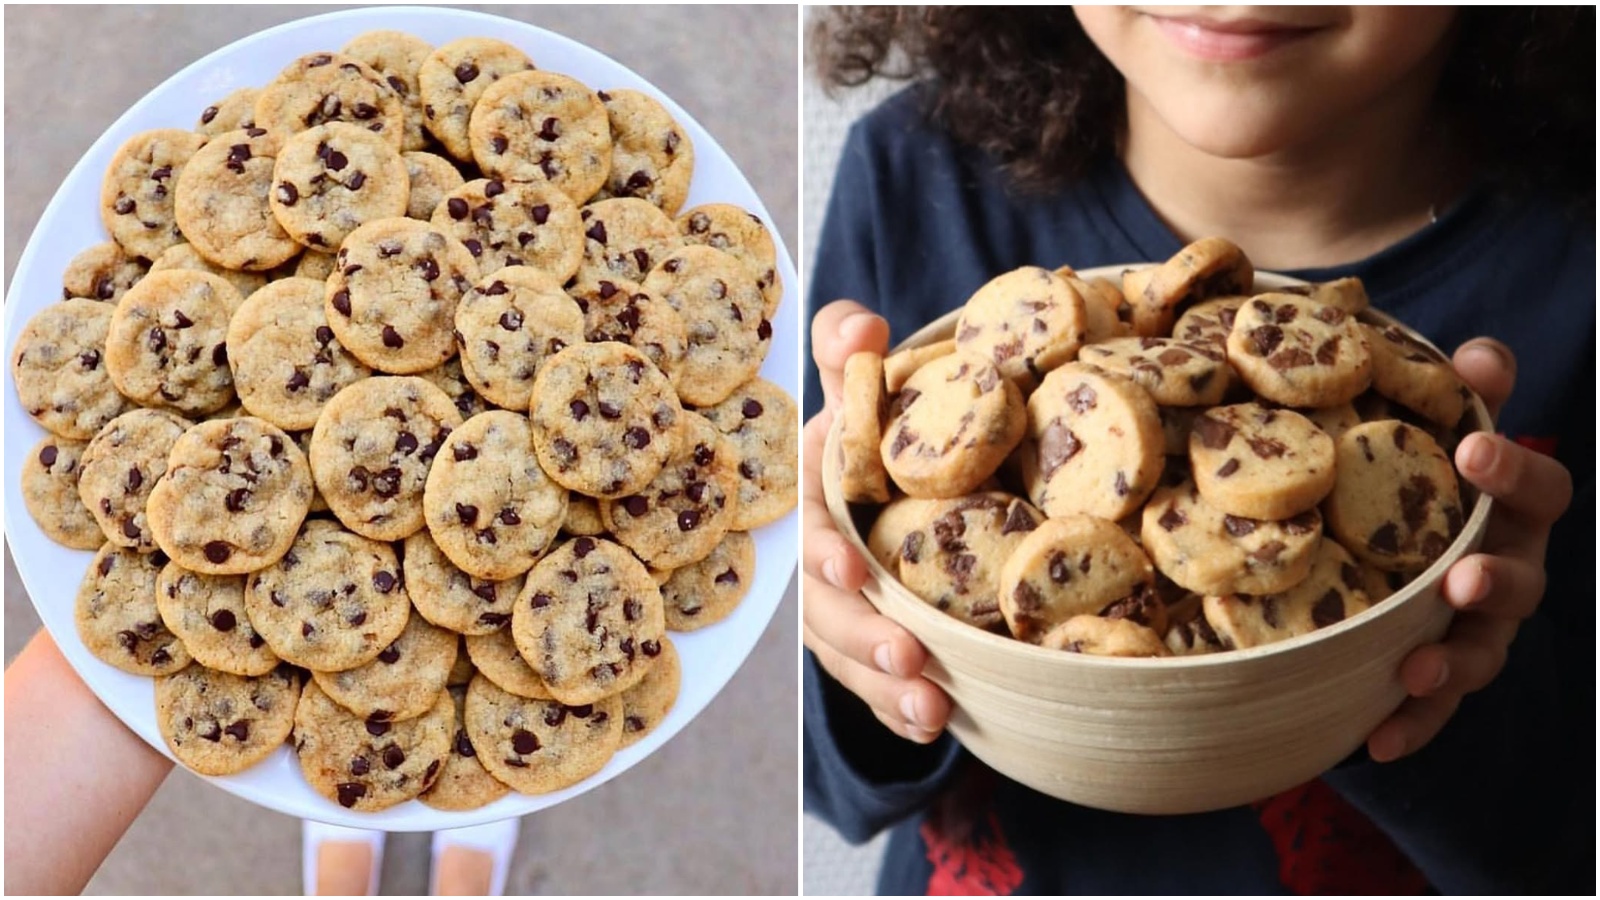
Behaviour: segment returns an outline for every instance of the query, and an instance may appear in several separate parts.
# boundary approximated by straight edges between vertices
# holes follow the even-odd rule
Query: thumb
[[[853,353],[865,351],[886,353],[889,341],[889,327],[887,321],[855,301],[839,300],[825,306],[813,317],[811,329],[813,356],[818,367],[827,406],[831,408],[839,402],[842,389],[843,367]]]

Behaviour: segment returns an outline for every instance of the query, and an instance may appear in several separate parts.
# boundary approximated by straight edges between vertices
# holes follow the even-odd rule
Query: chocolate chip
[[[521,524],[520,516],[511,508],[504,508],[499,513],[497,517],[501,523],[508,526],[512,526]]]
[[[243,164],[252,158],[251,150],[248,144],[231,145],[225,166],[236,173],[242,173],[244,169]]]
[[[1395,555],[1398,551],[1398,530],[1396,524],[1392,522],[1388,522],[1376,529],[1368,539],[1368,547],[1372,552],[1383,555]]]
[[[372,476],[372,484],[374,492],[381,498],[387,499],[398,494],[403,473],[396,467],[389,467]]]
[[[1409,530],[1415,532],[1421,529],[1428,516],[1428,505],[1437,495],[1437,487],[1424,475],[1419,474],[1412,476],[1408,483],[1400,486],[1398,490],[1398,496],[1403,518]]]
[[[292,206],[299,200],[299,194],[297,189],[294,184],[286,181],[279,184],[277,188],[277,198],[284,206]]]
[[[1247,437],[1246,441],[1254,454],[1263,459],[1280,457],[1286,452],[1287,448],[1283,443],[1274,439],[1261,437]]]
[[[1170,532],[1187,523],[1187,517],[1174,505],[1170,505],[1156,523],[1165,530]]]
[[[1124,471],[1118,470],[1116,474],[1113,487],[1118,497],[1124,497],[1128,495],[1130,489]]]
[[[349,292],[345,288],[334,293],[332,300],[332,304],[336,311],[342,315],[347,317],[351,315],[351,308]]]
[[[464,84],[473,80],[479,75],[479,68],[473,63],[468,61],[460,64],[454,69],[454,74],[458,82]]]
[[[1311,613],[1314,628],[1320,628],[1335,624],[1344,618],[1344,602],[1337,589],[1331,588],[1316,602]]]
[[[101,357],[99,351],[92,349],[81,354],[79,358],[80,363],[85,370],[92,371],[97,368]]]
[[[651,439],[649,432],[640,427],[634,426],[626,429],[623,438],[623,442],[629,449],[641,450],[650,445]]]
[[[126,215],[133,212],[136,207],[136,201],[126,197],[121,197],[115,202],[114,207],[115,212]]]
[[[1083,445],[1076,435],[1057,418],[1046,428],[1039,441],[1039,462],[1042,474],[1047,481],[1059,467],[1067,462],[1081,451]]]
[[[203,548],[203,552],[207,560],[214,564],[221,564],[225,562],[231,557],[234,548],[229,544],[220,540],[206,543]]]
[[[1258,563],[1272,564],[1288,546],[1284,542],[1274,540],[1265,544],[1248,554],[1249,559]]]
[[[1283,336],[1282,330],[1278,326],[1269,324],[1257,327],[1247,332],[1248,347],[1255,356],[1268,357],[1281,343]]]
[[[432,256],[421,259],[416,265],[417,269],[421,272],[425,280],[430,281],[436,280],[440,273],[440,268],[436,260]]]
[[[200,124],[204,125],[209,123],[215,119],[219,112],[218,106],[208,106],[202,113],[200,120]]]
[[[1318,526],[1320,517],[1315,510],[1309,510],[1282,522],[1282,526],[1287,533],[1294,535],[1302,535],[1311,533]]]
[[[398,332],[390,325],[384,325],[382,332],[382,341],[385,347],[392,349],[398,349],[404,346],[404,340]]]
[[[909,563],[915,564],[919,562],[922,549],[925,539],[925,534],[921,531],[911,531],[905,538],[902,544],[900,554],[903,560]]]
[[[757,328],[758,340],[769,340],[772,334],[772,328],[769,320],[763,319],[759,324]]]
[[[391,724],[386,717],[381,717],[376,714],[367,718],[365,722],[365,727],[370,736],[380,737],[387,733],[391,729]]]
[[[225,506],[229,512],[242,512],[253,494],[249,489],[239,488],[231,491],[225,496]]]
[[[475,525],[479,512],[478,508],[474,505],[457,503],[455,506],[455,510],[462,525],[469,527]]]
[[[701,514],[698,510],[687,510],[679,513],[677,519],[677,524],[681,531],[691,531],[700,524]]]
[[[1072,575],[1065,554],[1059,551],[1051,552],[1048,560],[1047,571],[1052,581],[1058,584],[1065,584],[1070,582]]]
[[[55,445],[51,444],[42,448],[39,454],[39,460],[44,467],[48,469],[53,466],[58,457],[58,450]]]
[[[616,420],[620,418],[622,414],[621,408],[607,401],[601,400],[598,404],[598,410],[602,418],[609,420]]]
[[[659,656],[661,649],[660,642],[652,640],[646,640],[641,642],[640,646],[643,653],[646,657],[653,658]]]

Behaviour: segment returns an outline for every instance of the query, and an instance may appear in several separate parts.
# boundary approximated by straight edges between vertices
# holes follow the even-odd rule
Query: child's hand
[[[1458,445],[1454,460],[1462,476],[1497,501],[1480,552],[1460,559],[1446,574],[1442,591],[1446,600],[1459,611],[1443,643],[1419,647],[1402,662],[1401,677],[1412,697],[1372,733],[1367,744],[1370,756],[1381,763],[1397,759],[1424,747],[1453,715],[1464,695],[1487,686],[1504,666],[1508,649],[1522,620],[1535,612],[1545,590],[1544,560],[1551,527],[1568,507],[1573,491],[1570,473],[1557,461],[1499,436],[1472,434]],[[1516,363],[1508,347],[1482,337],[1460,347],[1453,358],[1458,374],[1483,398],[1493,417],[1513,391]]]
[[[925,649],[904,628],[878,613],[859,591],[869,574],[865,561],[833,527],[821,486],[821,460],[826,434],[841,403],[842,368],[851,354],[860,351],[886,352],[890,329],[885,321],[852,301],[836,301],[819,311],[812,322],[812,344],[826,399],[826,408],[806,425],[804,439],[804,642],[831,677],[867,703],[881,722],[898,735],[924,744],[942,732],[949,715],[949,700],[942,690],[920,675],[926,659]]]

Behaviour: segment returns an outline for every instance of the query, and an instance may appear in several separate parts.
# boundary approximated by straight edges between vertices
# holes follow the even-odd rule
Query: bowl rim
[[[1379,621],[1426,593],[1465,552],[1487,526],[1494,499],[1482,490],[1458,536],[1440,557],[1394,594],[1339,622],[1295,637],[1249,648],[1173,657],[1113,657],[1061,652],[971,626],[922,602],[878,561],[866,546],[843,498],[838,458],[842,417],[836,416],[830,425],[824,445],[821,470],[826,505],[834,524],[861,554],[872,577],[867,594],[877,610],[921,636],[927,630],[943,631],[955,639],[975,640],[978,646],[1000,652],[1012,652],[1045,665],[1168,672],[1177,670],[1245,665],[1290,653]],[[959,307],[925,325],[891,350],[890,354],[947,339],[961,311]],[[1311,283],[1272,271],[1257,271],[1251,297],[1269,293],[1274,289]],[[1075,271],[1082,280],[1100,277],[1118,279],[1126,271],[1149,268],[1160,263],[1108,265]],[[1398,325],[1411,336],[1448,359],[1431,341],[1388,314],[1371,307],[1357,315],[1359,321],[1371,316],[1386,325]],[[1493,430],[1493,420],[1481,397],[1472,391],[1471,413],[1483,430]]]

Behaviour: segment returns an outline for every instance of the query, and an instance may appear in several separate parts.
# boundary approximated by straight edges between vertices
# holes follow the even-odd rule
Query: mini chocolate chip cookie
[[[522,411],[531,404],[535,376],[545,360],[564,349],[585,342],[584,313],[555,277],[530,266],[510,266],[487,275],[460,299],[453,322],[463,372],[477,393],[500,407]]]
[[[664,605],[666,626],[669,631],[689,632],[720,622],[733,611],[747,594],[753,581],[756,557],[754,541],[747,532],[732,531],[703,559],[672,571],[660,585]]]
[[[1388,572],[1423,569],[1443,555],[1464,525],[1459,484],[1450,458],[1425,430],[1395,420],[1366,422],[1345,432],[1337,444],[1337,477],[1325,506],[1329,530],[1364,563]]]
[[[169,561],[161,552],[143,554],[107,543],[99,550],[86,571],[76,596],[75,617],[78,633],[86,649],[103,661],[132,675],[157,676],[180,671],[192,661],[183,643],[164,625],[156,604],[156,581],[162,567]]]
[[[181,173],[207,141],[205,136],[178,129],[157,129],[136,134],[119,148],[103,179],[100,196],[101,219],[112,238],[129,256],[153,260],[165,249],[184,239],[174,212],[175,188]]]
[[[1004,622],[997,594],[1001,567],[1030,533],[1046,520],[1043,513],[1021,500],[1003,492],[990,492],[935,502],[924,508],[925,516],[907,532],[899,548],[899,576],[907,589],[931,605],[964,622],[986,630],[1003,630]]]
[[[216,102],[208,106],[201,112],[194,131],[207,137],[213,137],[227,132],[254,127],[254,108],[260,92],[259,87],[245,86],[234,90]]]
[[[623,722],[621,699],[615,696],[582,705],[566,705],[559,701],[522,698],[499,689],[486,678],[478,677],[468,687],[464,712],[467,733],[480,762],[493,777],[524,794],[544,794],[575,784],[603,769],[620,744]]]
[[[1027,402],[1027,439],[1022,442],[1020,453],[1023,478],[1033,502],[1051,516],[1084,513],[1115,521],[1139,509],[1157,485],[1163,468],[1165,441],[1160,415],[1149,393],[1129,378],[1076,362],[1051,371]]]
[[[1383,328],[1362,324],[1361,328],[1371,349],[1373,362],[1372,385],[1379,394],[1448,429],[1456,427],[1470,403],[1470,392],[1456,373],[1452,364],[1433,348],[1411,337],[1401,327],[1392,325]]]
[[[309,510],[313,483],[305,455],[286,433],[259,418],[245,417],[199,423],[183,433],[172,446],[165,477],[158,479],[146,503],[149,527],[161,549],[187,569],[207,574],[241,574],[261,569],[283,557]]]
[[[733,441],[739,451],[739,500],[730,528],[739,531],[748,531],[780,519],[796,506],[798,494],[798,406],[780,385],[756,377],[738,387],[721,403],[698,411]]]
[[[1147,390],[1159,406],[1208,406],[1220,403],[1230,384],[1232,371],[1223,352],[1214,346],[1203,343],[1189,344],[1166,338],[1135,337],[1114,339],[1082,348],[1079,361],[1127,376]]]
[[[466,182],[445,194],[434,209],[430,220],[435,228],[461,241],[477,260],[480,273],[486,276],[508,266],[532,266],[564,285],[577,271],[583,256],[582,228],[578,206],[558,188],[535,182],[503,182],[492,178]]]
[[[423,495],[429,468],[451,431],[461,426],[463,419],[447,394],[424,379],[413,377],[375,377],[361,380],[344,389],[328,403],[314,428],[309,456],[317,487],[332,511],[347,528],[374,540],[399,541],[424,527]]]
[[[546,688],[562,703],[581,704],[612,697],[637,683],[658,655],[665,630],[661,591],[644,566],[626,548],[605,539],[578,537],[558,547],[532,568],[514,610],[511,632],[520,653],[541,678]]]
[[[649,566],[670,570],[704,559],[726,536],[738,506],[738,448],[704,416],[685,410],[677,448],[653,480],[635,492],[614,500],[601,500],[601,517],[610,533]]]
[[[1020,389],[984,356],[960,350],[922,366],[908,381],[891,406],[881,446],[884,467],[897,485],[909,495],[930,498],[963,496],[991,476],[1022,439],[1028,423]]]
[[[289,550],[276,563],[249,574],[245,600],[250,620],[278,657],[305,668],[331,672],[354,668],[376,659],[404,631],[411,607],[393,549],[388,545],[347,532],[336,523],[317,519],[307,521]]]
[[[1196,486],[1207,504],[1223,513],[1256,519],[1278,520],[1290,518],[1316,506],[1335,485],[1334,444],[1327,434],[1303,416],[1287,409],[1272,409],[1257,403],[1215,407],[1196,418],[1191,426],[1189,456]]]
[[[72,259],[63,273],[63,299],[81,297],[115,303],[149,270],[149,260],[128,255],[116,242],[109,241],[84,249]]]
[[[423,108],[423,125],[458,161],[469,162],[473,159],[469,135],[469,126],[472,110],[485,90],[502,76],[533,69],[535,64],[520,50],[504,42],[486,37],[468,37],[447,43],[435,49],[422,63],[417,76]]]
[[[475,578],[455,566],[439,548],[425,528],[405,539],[403,566],[407,591],[418,613],[435,625],[465,635],[482,635],[499,631],[509,624],[515,598],[520,593],[524,579],[521,573],[499,582]]]
[[[676,219],[676,224],[686,244],[702,244],[728,253],[743,262],[755,276],[765,301],[763,317],[770,320],[774,317],[783,296],[783,283],[777,271],[776,247],[771,235],[758,216],[736,205],[715,203],[702,205],[686,211]]]
[[[663,299],[683,318],[688,344],[676,388],[684,404],[707,407],[722,402],[732,391],[756,375],[770,348],[772,328],[764,312],[764,300],[748,269],[733,256],[706,246],[685,246],[661,262],[641,284],[645,292]]]
[[[841,413],[839,452],[841,488],[846,501],[854,503],[886,503],[890,498],[887,472],[884,467],[880,448],[888,400],[884,389],[883,357],[873,352],[858,352],[848,357],[843,372],[844,401]]]
[[[480,674],[507,692],[532,699],[554,699],[539,674],[532,669],[519,651],[509,628],[503,628],[486,634],[465,636],[464,643],[469,659]]]
[[[465,727],[465,700],[467,688],[465,684],[458,687],[451,687],[449,692],[455,712],[455,728],[450,749],[442,770],[434,784],[417,798],[431,808],[449,811],[462,811],[480,808],[499,799],[511,791],[510,787],[491,776],[477,758],[477,754]]]
[[[215,136],[190,159],[176,185],[174,212],[183,237],[205,258],[222,267],[256,272],[270,270],[294,258],[303,248],[286,233],[271,212],[269,202],[276,157],[287,133],[250,128]]]
[[[1322,534],[1322,516],[1313,508],[1284,521],[1264,521],[1228,515],[1206,504],[1192,482],[1187,480],[1178,486],[1158,488],[1143,510],[1141,535],[1143,547],[1164,574],[1183,588],[1200,594],[1269,593],[1286,590],[1306,577]]]
[[[155,679],[156,721],[164,741],[179,761],[200,774],[213,776],[239,773],[257,764],[277,750],[292,734],[301,688],[297,675],[287,667],[271,669],[257,677],[247,677],[193,665],[178,672]]]
[[[21,483],[24,503],[29,513],[45,535],[57,543],[73,549],[97,550],[106,539],[96,519],[81,499],[79,489],[82,455],[88,443],[48,435],[35,445],[23,461]]]
[[[423,501],[427,529],[442,552],[460,569],[478,578],[501,581],[527,571],[549,548],[566,516],[567,489],[551,480],[540,466],[534,452],[532,431],[525,416],[506,410],[494,410],[469,418],[447,436],[427,476]]]
[[[246,299],[234,314],[226,332],[227,355],[232,365],[234,386],[243,407],[250,413],[288,431],[313,428],[325,404],[340,390],[371,375],[372,370],[344,349],[327,323],[322,282],[299,277],[277,280]]]
[[[683,242],[672,219],[651,203],[637,198],[617,198],[592,202],[580,209],[584,241],[583,258],[576,277],[580,285],[593,285],[603,280],[641,282],[656,265],[682,246]]]
[[[581,282],[569,288],[568,293],[583,312],[585,338],[592,343],[614,341],[630,345],[642,353],[664,373],[675,386],[681,378],[684,358],[687,348],[687,333],[681,316],[663,300],[647,292],[634,281],[602,279],[597,282]]]
[[[1084,301],[1069,282],[1046,269],[1030,265],[1011,271],[988,282],[966,302],[955,329],[957,348],[988,358],[1005,377],[1026,391],[1031,390],[1048,371],[1075,358],[1086,337],[1087,321]]]
[[[688,134],[658,100],[643,92],[627,89],[611,89],[597,93],[608,115],[612,149],[610,173],[596,198],[635,197],[648,201],[669,216],[675,216],[688,195],[694,168],[694,149]]]
[[[1260,396],[1286,405],[1315,408],[1345,404],[1365,391],[1371,382],[1373,363],[1366,336],[1354,316],[1341,309],[1282,294],[1267,294],[1255,297],[1239,309],[1227,342],[1228,359],[1241,378]]]
[[[355,124],[335,122],[300,131],[285,140],[276,158],[269,202],[273,214],[289,236],[302,245],[320,252],[335,252],[353,230],[366,222],[407,215],[410,179],[406,166],[398,151],[385,139]]]
[[[487,176],[507,181],[544,181],[566,193],[575,203],[584,204],[605,184],[611,165],[611,135],[607,112],[594,91],[574,78],[547,71],[525,71],[503,77],[486,88],[471,111],[468,133],[472,158]]]
[[[530,416],[539,463],[545,472],[564,487],[596,497],[619,498],[636,492],[652,481],[677,447],[683,412],[669,379],[644,356],[625,344],[611,342],[571,346],[546,360],[535,381]]]
[[[198,253],[190,243],[182,242],[167,249],[150,264],[149,271],[154,272],[176,269],[206,272],[220,277],[229,282],[246,299],[269,281],[265,273],[238,271],[217,265]]]
[[[1237,316],[1238,310],[1251,298],[1243,296],[1229,296],[1215,298],[1189,306],[1173,326],[1172,339],[1191,344],[1203,344],[1213,346],[1219,351],[1226,353],[1227,340]]]
[[[78,477],[78,496],[95,520],[105,539],[115,545],[146,553],[156,549],[147,511],[148,500],[156,484],[167,473],[169,456],[178,440],[194,423],[168,412],[142,408],[129,411],[108,423],[83,450]]]
[[[621,747],[627,747],[641,740],[654,730],[666,717],[675,704],[681,685],[681,664],[677,651],[669,638],[663,637],[661,641],[661,653],[642,681],[620,694],[622,721]]]
[[[867,536],[867,547],[873,558],[894,577],[900,578],[901,552],[907,538],[912,532],[922,529],[935,515],[931,512],[944,501],[923,499],[901,496],[894,499],[879,510]],[[926,540],[925,535],[917,539],[919,543]]]
[[[451,193],[464,185],[465,180],[460,171],[449,160],[435,154],[421,151],[410,151],[402,154],[409,180],[409,195],[405,216],[428,222],[440,203]]]
[[[294,744],[304,778],[317,792],[344,807],[362,812],[375,812],[417,797],[437,780],[453,739],[455,714],[450,695],[442,690],[426,715],[398,722],[358,718],[330,699],[315,682],[306,685],[295,714]]]
[[[30,318],[17,339],[12,359],[13,383],[24,411],[37,423],[59,437],[89,441],[105,424],[133,406],[115,387],[104,361],[115,305],[84,298],[75,298],[45,307]]]
[[[1319,542],[1309,575],[1289,590],[1268,594],[1234,594],[1204,597],[1203,609],[1205,619],[1224,649],[1242,649],[1296,637],[1339,622],[1368,608],[1372,604],[1364,591],[1364,578],[1355,562],[1340,544],[1330,539]]]
[[[399,721],[414,718],[428,712],[444,690],[459,648],[459,637],[454,633],[435,626],[419,615],[410,615],[401,635],[381,651],[375,659],[358,667],[337,672],[312,672],[312,678],[329,697],[357,716],[370,720]]]
[[[1123,296],[1120,287],[1106,278],[1082,279],[1068,267],[1064,266],[1055,270],[1056,274],[1066,280],[1077,292],[1085,304],[1085,343],[1090,344],[1133,335],[1132,308]]]
[[[1185,247],[1164,264],[1125,271],[1123,277],[1123,293],[1132,307],[1132,320],[1136,335],[1149,337],[1171,334],[1176,310],[1187,303],[1219,297],[1252,293],[1255,269],[1240,248],[1221,238],[1203,238]]]
[[[148,274],[116,307],[106,341],[106,368],[119,393],[143,405],[171,408],[187,415],[202,415],[222,408],[235,397],[225,341],[229,320],[244,300],[237,290],[222,278],[202,272],[171,270]]]
[[[402,149],[408,151],[419,150],[425,146],[428,137],[424,134],[421,92],[418,77],[422,65],[433,49],[432,45],[413,35],[393,30],[375,30],[358,35],[341,49],[341,53],[369,66],[381,76],[389,88],[400,98],[404,117]]]
[[[287,136],[332,122],[349,123],[381,136],[397,153],[402,149],[405,132],[405,108],[400,96],[372,66],[344,54],[317,52],[300,57],[283,70],[258,96],[254,112],[257,127]]]
[[[1037,642],[1058,625],[1078,615],[1096,615],[1139,594],[1152,594],[1154,577],[1152,563],[1139,546],[1115,523],[1089,515],[1075,514],[1041,521],[1036,529],[1026,533],[1005,558],[998,577],[998,606],[1012,635],[1022,641]]]
[[[922,346],[898,351],[884,359],[884,372],[885,384],[888,394],[892,396],[898,394],[912,375],[925,364],[955,351],[957,342],[953,338]]]
[[[249,620],[245,605],[245,577],[241,575],[207,575],[191,571],[174,562],[169,562],[160,572],[156,582],[156,603],[163,622],[180,638],[196,662],[207,668],[240,676],[260,676],[270,672],[281,663]]]
[[[1107,618],[1091,615],[1077,615],[1063,622],[1041,637],[1039,643],[1041,647],[1088,655],[1129,658],[1162,657],[1171,655],[1161,636],[1146,626],[1125,618]]]
[[[456,353],[453,328],[456,305],[480,275],[470,252],[458,241],[426,223],[402,217],[376,220],[360,226],[346,238],[337,255],[338,268],[325,284],[326,317],[342,345],[370,367],[394,374],[415,374],[438,366]]]

